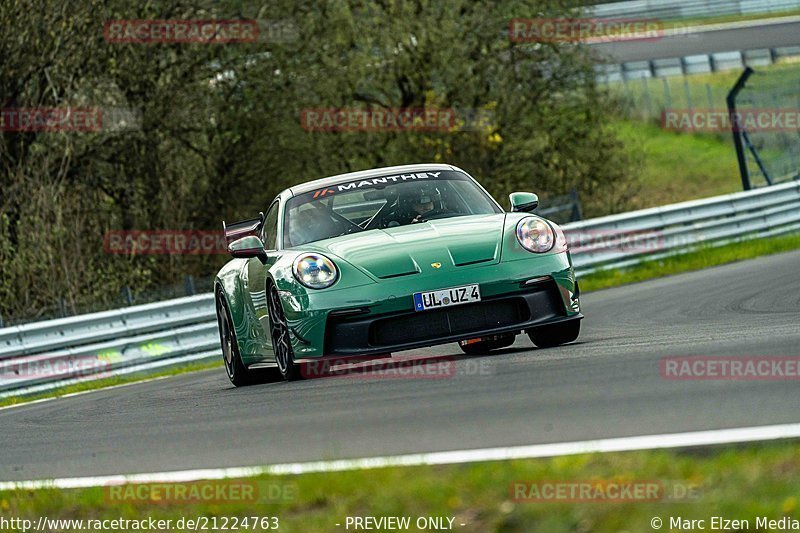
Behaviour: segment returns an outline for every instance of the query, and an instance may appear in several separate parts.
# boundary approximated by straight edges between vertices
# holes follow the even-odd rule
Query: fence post
[[[741,126],[736,116],[736,98],[745,85],[747,81],[754,71],[751,67],[746,67],[744,71],[726,97],[726,101],[731,124],[733,139],[737,155],[737,160],[740,171],[743,189],[748,191],[752,188],[741,132]]]

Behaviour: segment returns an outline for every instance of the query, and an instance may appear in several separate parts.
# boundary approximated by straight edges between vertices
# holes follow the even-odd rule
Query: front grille
[[[417,313],[410,315],[377,320],[370,326],[370,344],[374,346],[388,346],[434,339],[488,329],[510,326],[526,322],[531,316],[523,298],[512,298],[493,302],[483,302]]]
[[[551,278],[526,288],[515,294],[468,304],[433,310],[418,312],[413,311],[393,316],[371,316],[366,308],[338,310],[330,313],[326,326],[325,354],[349,354],[378,353],[387,348],[389,352],[404,346],[437,344],[444,339],[470,336],[476,333],[501,329],[512,330],[518,326],[520,330],[567,315],[557,284]],[[409,307],[413,305],[409,297]]]

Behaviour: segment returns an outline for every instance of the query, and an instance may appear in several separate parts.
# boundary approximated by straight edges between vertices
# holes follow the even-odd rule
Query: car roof
[[[420,172],[430,170],[450,170],[463,172],[462,170],[454,166],[446,164],[415,164],[409,165],[386,167],[354,172],[327,177],[296,185],[286,190],[293,196],[329,186],[352,181],[391,174],[407,172]]]

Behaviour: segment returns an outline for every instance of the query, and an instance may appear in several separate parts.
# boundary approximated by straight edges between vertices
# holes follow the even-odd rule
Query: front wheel
[[[540,327],[527,332],[530,339],[537,347],[542,348],[553,347],[575,341],[578,337],[580,332],[580,320],[571,320],[571,321]]]
[[[270,285],[268,293],[268,306],[269,318],[271,326],[271,336],[276,362],[279,370],[281,374],[286,381],[294,381],[302,379],[302,377],[299,366],[294,362],[293,351],[290,338],[290,333],[281,302],[279,293],[275,285]]]
[[[464,353],[468,355],[484,355],[493,350],[504,348],[513,345],[517,334],[509,334],[497,335],[475,339],[460,341],[459,346]]]
[[[224,295],[220,292],[217,293],[216,312],[218,321],[223,359],[227,375],[234,386],[239,387],[248,385],[258,382],[253,372],[248,370],[242,362],[239,351],[235,331]]]

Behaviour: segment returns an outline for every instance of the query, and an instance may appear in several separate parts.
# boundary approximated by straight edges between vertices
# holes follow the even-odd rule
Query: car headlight
[[[526,250],[536,253],[542,253],[550,251],[553,247],[555,240],[555,235],[551,226],[542,219],[533,217],[528,217],[519,221],[516,229],[516,233],[518,241]]]
[[[338,272],[336,266],[331,260],[324,256],[319,254],[303,254],[296,259],[293,264],[293,272],[296,279],[303,285],[309,288],[316,289],[322,289],[331,286],[338,279]]]

